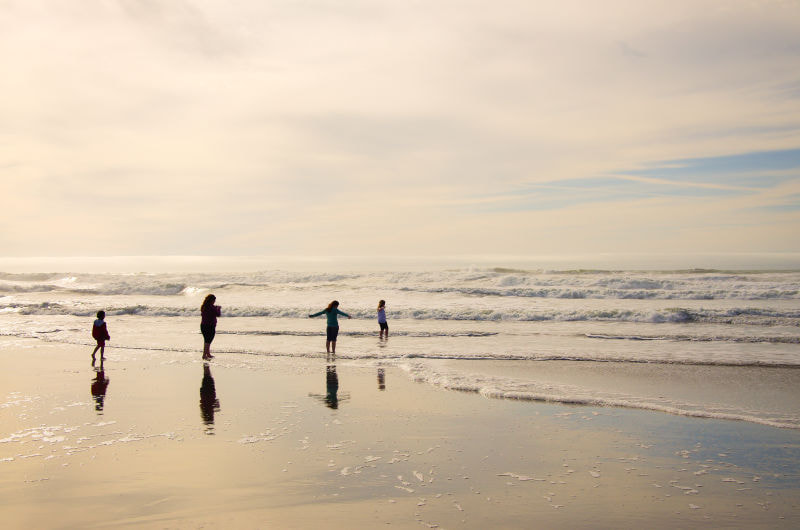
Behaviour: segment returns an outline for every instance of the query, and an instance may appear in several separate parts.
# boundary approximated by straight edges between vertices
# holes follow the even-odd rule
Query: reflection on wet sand
[[[382,391],[386,389],[385,378],[385,372],[384,368],[378,368],[377,373],[377,375],[378,389]]]
[[[215,383],[208,363],[204,363],[203,370],[203,377],[200,389],[200,406],[203,422],[206,427],[205,434],[214,435],[214,414],[220,410],[220,404],[217,398],[216,393]]]
[[[326,394],[325,401],[327,406],[333,409],[338,408],[338,387],[339,389],[338,377],[335,365],[329,365],[326,369]]]
[[[102,414],[107,388],[110,380],[105,375],[102,357],[101,359],[100,366],[95,368],[96,375],[91,384],[91,392],[95,405],[95,410]]]
[[[340,402],[349,399],[349,393],[346,392],[339,396],[339,381],[336,366],[335,364],[328,364],[326,367],[326,392],[324,395],[313,393],[309,393],[309,396],[317,398],[324,402],[326,406],[332,409],[337,409]]]

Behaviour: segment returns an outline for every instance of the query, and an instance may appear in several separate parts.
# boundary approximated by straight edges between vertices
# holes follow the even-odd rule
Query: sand
[[[101,379],[109,379],[104,393],[88,347],[0,337],[0,510],[5,528],[143,527],[148,528],[531,528],[642,528],[731,527],[796,528],[800,526],[800,432],[739,422],[679,417],[657,412],[498,400],[414,382],[401,368],[340,360],[331,365],[324,359],[299,359],[223,354],[204,366],[198,353],[164,351],[107,349]]]

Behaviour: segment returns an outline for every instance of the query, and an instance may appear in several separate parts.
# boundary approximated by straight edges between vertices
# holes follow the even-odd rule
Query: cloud
[[[585,2],[439,2],[428,4],[363,1],[253,2],[121,0],[66,3],[30,0],[0,3],[0,91],[0,181],[15,193],[0,198],[0,243],[9,254],[133,253],[275,253],[364,252],[440,253],[578,248],[590,239],[619,250],[656,241],[679,248],[703,247],[702,237],[731,242],[722,232],[753,234],[734,248],[797,247],[774,236],[798,228],[791,202],[773,194],[796,181],[800,134],[799,75],[800,9],[795,2]],[[731,228],[737,207],[749,212],[749,229]],[[700,235],[690,231],[688,218],[706,223]],[[707,218],[692,211],[701,205],[720,214]],[[89,243],[82,235],[89,226],[95,235]]]
[[[620,172],[632,179],[641,182],[670,185],[676,187],[712,190],[724,190],[755,191],[766,188],[771,188],[785,181],[800,178],[800,149],[776,151],[741,153],[733,155],[657,162],[640,169]]]

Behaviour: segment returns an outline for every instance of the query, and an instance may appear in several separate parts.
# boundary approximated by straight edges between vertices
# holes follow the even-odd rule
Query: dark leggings
[[[326,335],[327,339],[325,340],[335,342],[337,339],[339,328],[338,326],[327,326],[326,331]]]
[[[201,332],[204,338],[204,343],[210,344],[213,340],[215,336],[215,326],[210,324],[201,324],[200,327]]]

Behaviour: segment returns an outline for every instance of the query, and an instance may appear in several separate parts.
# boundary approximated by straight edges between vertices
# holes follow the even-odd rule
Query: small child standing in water
[[[105,312],[101,310],[96,314],[97,318],[94,322],[92,330],[92,337],[96,340],[97,344],[92,354],[93,363],[96,359],[95,355],[99,348],[101,355],[101,360],[104,359],[104,348],[106,340],[110,340],[110,336],[107,329],[107,326],[104,320],[105,316]]]
[[[388,324],[386,319],[385,310],[385,301],[380,299],[377,309],[378,321],[380,329],[379,338],[388,338]]]

